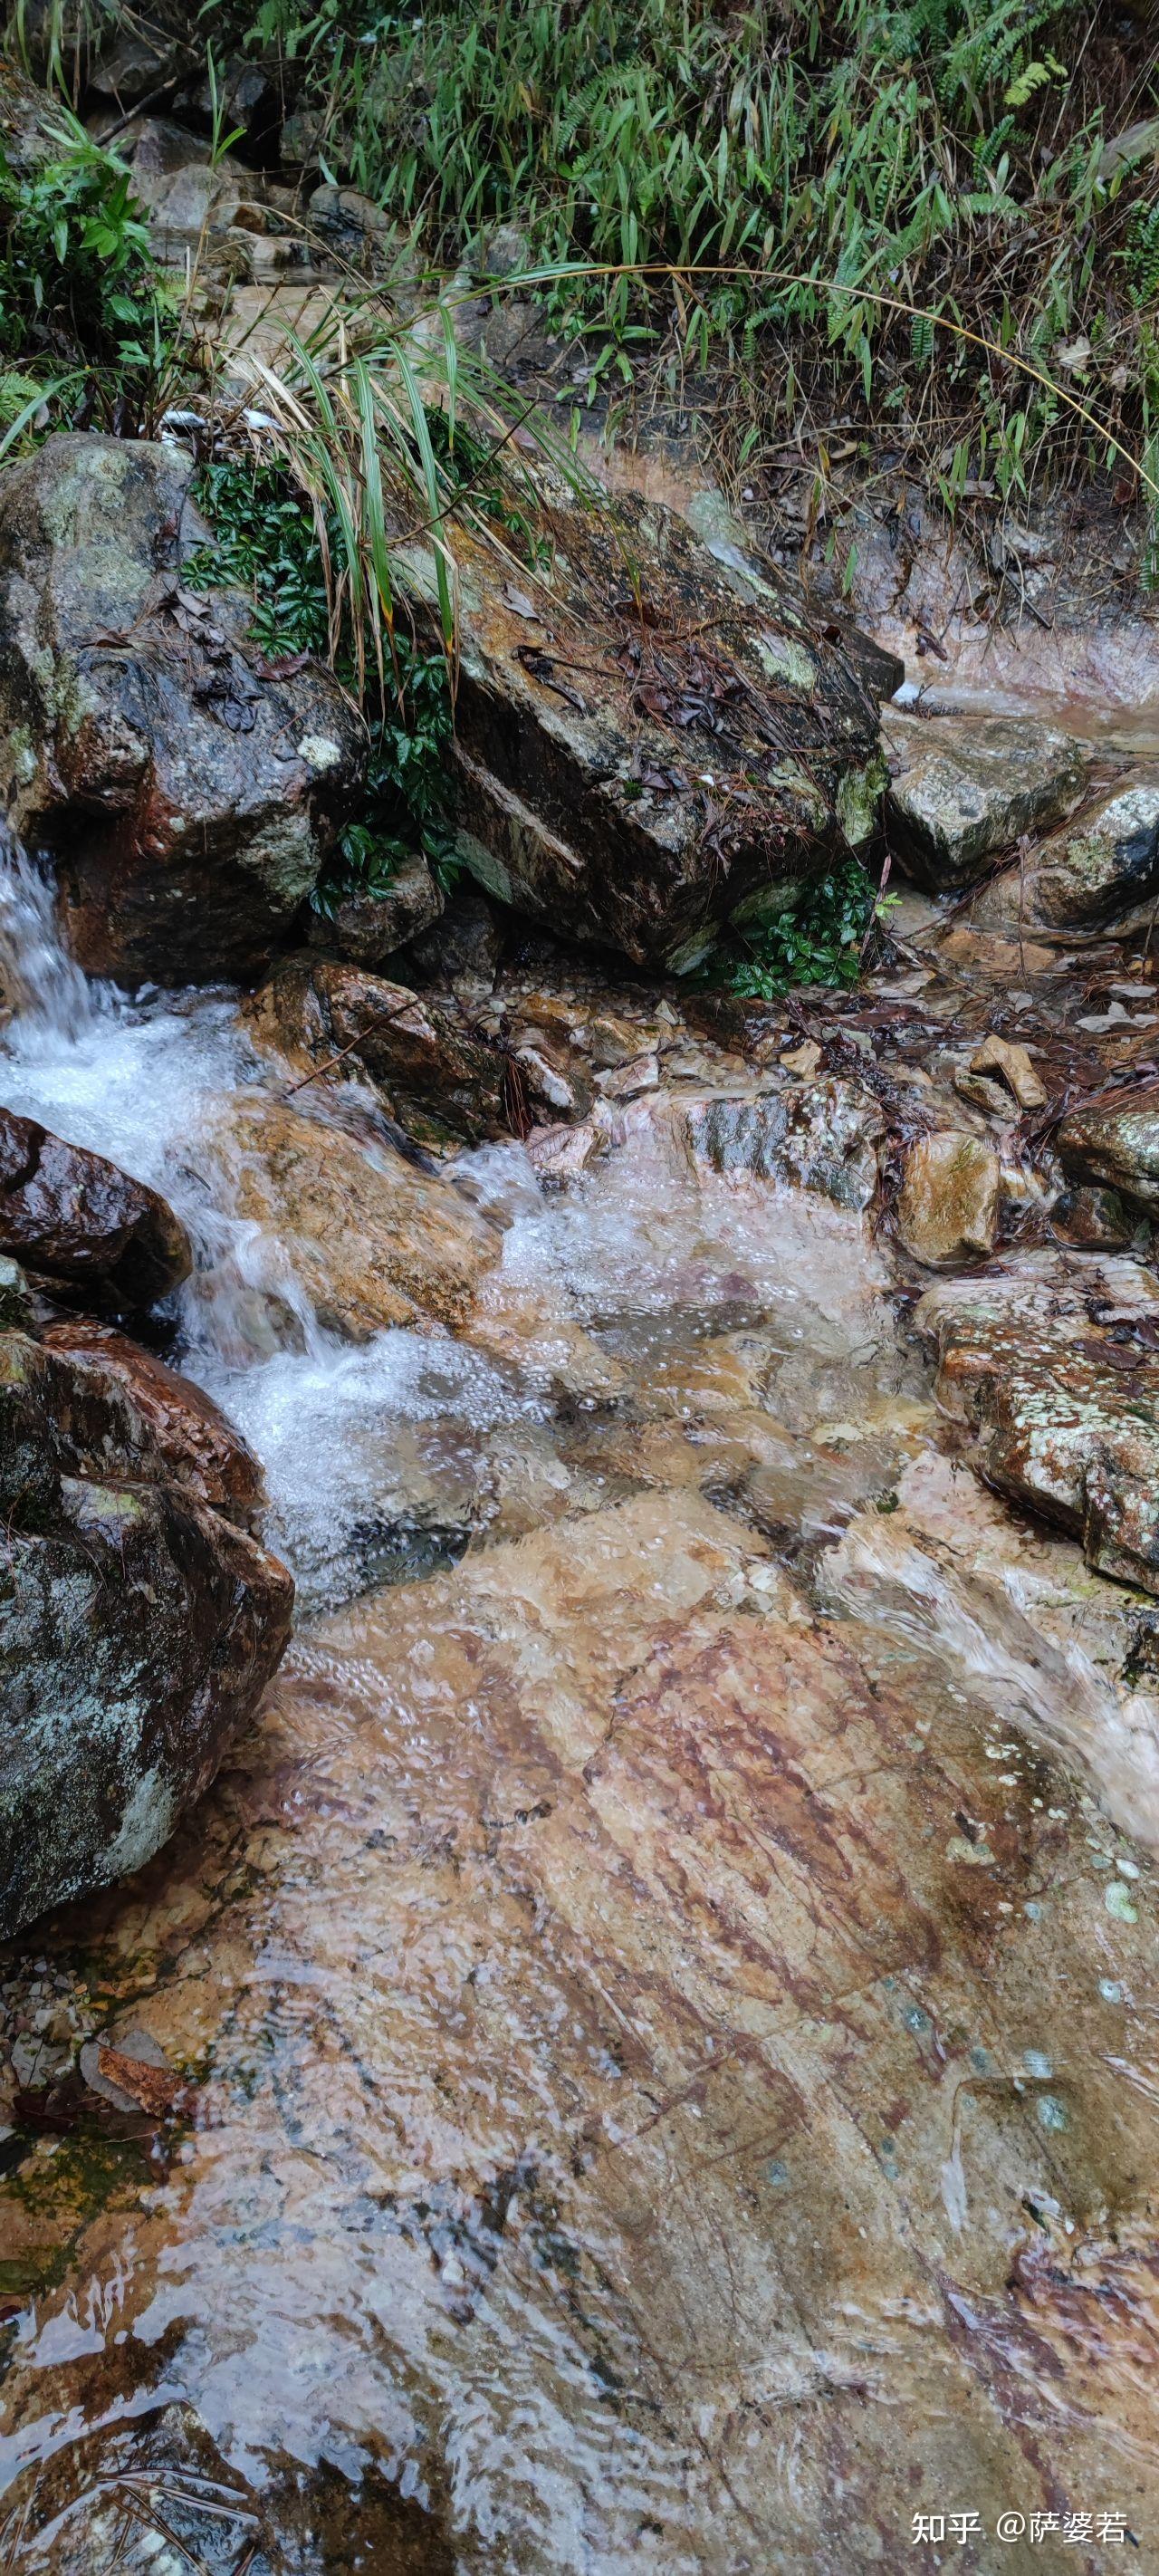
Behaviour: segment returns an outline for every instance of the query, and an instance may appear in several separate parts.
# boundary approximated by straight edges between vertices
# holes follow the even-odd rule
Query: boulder
[[[893,848],[908,874],[934,892],[962,887],[982,873],[994,855],[1014,845],[1022,835],[1058,817],[1077,796],[1082,776],[1082,753],[1070,737],[1028,719],[992,717],[970,725],[943,719],[917,720],[890,713],[884,724],[890,771],[887,823]]]
[[[623,1370],[589,1335],[563,1282],[528,1282],[502,1272],[502,1229],[441,1175],[420,1171],[391,1151],[368,1150],[342,1131],[253,1094],[228,1105],[209,1139],[233,1211],[276,1236],[281,1259],[324,1327],[357,1343],[391,1327],[448,1327],[521,1381],[566,1399],[605,1403],[614,1399],[624,1385]]]
[[[467,1319],[479,1282],[501,1257],[502,1235],[445,1181],[416,1169],[391,1150],[368,1149],[339,1130],[286,1105],[250,1094],[225,1106],[209,1138],[233,1211],[276,1236],[285,1264],[326,1327],[357,1341],[387,1327],[436,1321],[457,1328]]]
[[[236,1524],[258,1535],[266,1495],[261,1463],[217,1405],[201,1389],[124,1334],[90,1317],[67,1317],[50,1322],[38,1336],[46,1347],[68,1354],[78,1388],[90,1377],[101,1392],[112,1382],[122,1390],[129,1413],[132,1451],[143,1458],[157,1457],[159,1469]]]
[[[761,579],[715,557],[681,518],[635,495],[602,500],[598,509],[560,483],[539,500],[513,485],[510,505],[522,521],[521,547],[535,568],[516,578],[509,556],[469,526],[455,526],[460,612],[455,758],[461,855],[485,889],[566,937],[616,947],[639,965],[687,967],[704,955],[727,918],[762,891],[779,904],[786,884],[815,872],[873,830],[881,784],[877,710],[840,641],[828,641],[786,579]],[[399,534],[398,573],[436,629],[435,559],[428,544]]]
[[[208,141],[167,116],[145,114],[134,118],[115,138],[116,153],[131,169],[133,193],[148,216],[151,253],[162,264],[183,270],[192,256],[203,284],[208,275],[248,276],[254,272],[259,243],[274,257],[273,236],[282,233],[263,177],[228,151],[213,159]],[[280,242],[286,264],[301,263],[304,256],[300,242]]]
[[[714,1099],[693,1104],[686,1115],[692,1153],[722,1175],[749,1174],[760,1180],[789,1183],[817,1192],[843,1206],[863,1210],[871,1204],[878,1185],[877,1145],[886,1125],[876,1098],[861,1086],[840,1076],[824,1076],[794,1090],[769,1091],[750,1099]]]
[[[181,1480],[115,1371],[15,1332],[0,1333],[0,1499],[7,1541],[0,1581],[0,1934],[10,1935],[49,1907],[77,1898],[141,1866],[166,1840],[183,1808],[205,1789],[236,1729],[253,1710],[288,1641],[293,1581],[276,1559]]]
[[[906,1250],[925,1267],[951,1267],[989,1253],[995,1240],[1001,1176],[998,1157],[990,1143],[964,1132],[939,1131],[917,1140],[907,1154],[896,1214],[897,1233]]]
[[[310,228],[321,240],[333,246],[345,262],[361,266],[372,266],[396,237],[396,226],[384,210],[355,188],[324,182],[312,191],[307,208]]]
[[[1159,1081],[1153,1080],[1095,1099],[1072,1110],[1061,1120],[1053,1141],[1064,1171],[1073,1181],[1103,1186],[1119,1192],[1130,1205],[1150,1215],[1159,1211]]]
[[[1080,1536],[1088,1563],[1099,1572],[1159,1592],[1159,1283],[1132,1260],[1051,1252],[1030,1255],[1009,1270],[938,1286],[921,1299],[915,1318],[919,1333],[938,1355],[938,1400],[975,1432],[975,1463],[987,1483]]]
[[[253,161],[267,167],[275,147],[281,120],[281,96],[279,80],[263,63],[228,57],[211,82],[207,70],[185,84],[180,93],[180,112],[208,141],[219,119],[222,131],[236,137]]]
[[[104,1157],[63,1141],[35,1121],[0,1108],[0,1249],[69,1291],[100,1292],[117,1305],[147,1309],[189,1274],[193,1258],[185,1229],[159,1193],[132,1179]]]
[[[402,863],[383,895],[354,894],[339,902],[331,915],[313,914],[310,925],[310,944],[355,965],[376,970],[387,957],[437,923],[445,905],[442,892],[425,858],[418,854]]]
[[[191,460],[172,448],[71,432],[56,436],[0,476],[0,782],[13,829],[57,851],[62,920],[76,956],[88,970],[173,984],[224,975],[247,977],[266,960],[316,881],[330,839],[363,770],[363,730],[331,675],[313,664],[274,679],[246,640],[249,606],[236,596],[189,594],[179,576],[189,552],[210,538],[190,499]]]
[[[189,57],[180,43],[157,29],[144,29],[125,31],[92,66],[87,86],[94,99],[107,102],[116,117],[159,91],[175,89]]]
[[[996,924],[1020,918],[1031,925],[1065,929],[1096,929],[1159,888],[1159,782],[1143,778],[1094,804],[1040,844],[1024,868],[1004,875],[986,890],[975,917]]]
[[[477,1036],[456,1000],[424,995],[339,961],[309,955],[290,959],[276,971],[246,1008],[251,1031],[261,1049],[277,1054],[300,1075],[333,1063],[335,1075],[361,1074],[369,1078],[388,1109],[419,1139],[435,1144],[453,1139],[474,1142],[508,1132],[506,1057],[486,1037]]]
[[[261,182],[227,157],[212,167],[197,150],[194,138],[186,138],[195,147],[169,171],[141,172],[138,190],[149,209],[150,242],[154,256],[163,265],[184,267],[187,252],[196,254],[216,238],[239,230],[245,234],[262,233],[266,224]],[[238,246],[243,265],[250,246],[247,242]]]

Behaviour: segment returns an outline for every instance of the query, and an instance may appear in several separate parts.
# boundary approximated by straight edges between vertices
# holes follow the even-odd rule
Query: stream
[[[164,1353],[219,1401],[264,1462],[271,1541],[299,1582],[298,1634],[255,1727],[154,1863],[4,1956],[5,2031],[23,2085],[101,2036],[141,2043],[188,2077],[188,2116],[165,2133],[133,2107],[42,2136],[3,2189],[5,2568],[262,2576],[417,2570],[425,2576],[736,2576],[909,2564],[914,2514],[960,2517],[939,2564],[1067,2569],[1159,2564],[1159,2247],[1154,2214],[1156,2019],[1150,1852],[1159,1837],[1159,1698],[1136,1653],[1139,1597],[1088,1573],[1073,1542],[1006,1508],[974,1478],[937,1411],[885,1243],[855,1206],[703,1158],[692,1109],[744,1077],[687,1040],[624,1111],[611,1151],[550,1193],[516,1143],[457,1155],[445,1186],[500,1235],[495,1312],[534,1320],[523,1342],[398,1326],[353,1340],[334,1329],[273,1160],[252,1181],[263,1128],[243,1114],[286,1090],[232,993],[125,995],[85,980],[59,949],[45,882],[13,851],[0,881],[0,956],[21,1005],[2,1039],[4,1100],[161,1189],[191,1231],[197,1267],[162,1319]],[[369,1090],[341,1080],[301,1092],[295,1111],[389,1176],[398,1159]]]

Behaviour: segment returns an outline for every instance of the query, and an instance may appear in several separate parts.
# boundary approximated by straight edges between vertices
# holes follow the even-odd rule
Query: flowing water
[[[173,2133],[109,2104],[5,2157],[4,2564],[64,2570],[531,2571],[533,2576],[894,2568],[910,2563],[914,2513],[964,2517],[937,2563],[1046,2569],[1159,2563],[1159,2251],[1152,2182],[1159,2079],[1150,1848],[1159,1838],[1159,1706],[1138,1652],[1138,1602],[1085,1572],[1078,1550],[989,1498],[948,1448],[881,1249],[859,1216],[803,1191],[709,1170],[691,1147],[692,1075],[630,1105],[616,1150],[551,1199],[517,1146],[459,1157],[444,1186],[501,1235],[494,1311],[534,1319],[522,1345],[416,1327],[341,1338],[299,1245],[293,1201],[257,1220],[224,1137],[240,1107],[278,1095],[232,995],[125,997],[84,984],[56,947],[44,886],[15,858],[2,886],[3,981],[20,1005],[4,1038],[2,1097],[162,1188],[191,1228],[197,1269],[166,1319],[172,1355],[228,1408],[266,1463],[273,1535],[300,1578],[300,1632],[258,1724],[164,1853],[132,1882],[54,1922],[8,1968],[9,2054],[22,2085],[45,2084],[82,2042],[149,2043],[190,2077],[191,2113]],[[301,1102],[323,1134],[390,1158],[373,1099],[351,1084]],[[572,1376],[541,1363],[555,1335]]]

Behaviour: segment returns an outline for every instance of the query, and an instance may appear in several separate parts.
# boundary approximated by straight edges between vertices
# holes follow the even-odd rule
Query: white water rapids
[[[131,999],[110,983],[89,981],[63,950],[55,928],[51,885],[21,850],[11,848],[0,866],[0,985],[17,1006],[3,1038],[4,1104],[108,1159],[162,1193],[184,1222],[194,1247],[194,1274],[168,1303],[173,1361],[220,1403],[264,1463],[270,1499],[270,1538],[293,1568],[306,1604],[339,1601],[359,1584],[374,1553],[376,1486],[392,1492],[391,1456],[406,1425],[442,1425],[441,1464],[451,1474],[455,1453],[521,1407],[487,1360],[445,1339],[394,1329],[357,1348],[324,1329],[274,1234],[232,1212],[206,1132],[216,1108],[268,1078],[250,1046],[232,993],[143,991]],[[343,1087],[349,1101],[363,1097],[352,1083]]]

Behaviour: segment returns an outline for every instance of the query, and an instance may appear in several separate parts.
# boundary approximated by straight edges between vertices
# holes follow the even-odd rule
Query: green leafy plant
[[[168,292],[152,260],[144,214],[132,195],[131,174],[116,155],[98,148],[79,127],[71,133],[62,128],[60,154],[27,172],[0,165],[0,346],[10,358],[60,361],[69,372],[71,390],[101,411],[139,414],[143,402],[162,374],[171,351],[175,319]]]
[[[196,496],[214,531],[215,542],[196,551],[185,566],[184,579],[192,590],[219,586],[247,593],[251,608],[251,632],[265,654],[326,653],[330,631],[330,611],[321,547],[312,512],[300,488],[291,483],[284,466],[231,455],[202,468]]]
[[[404,633],[394,633],[382,677],[350,631],[349,608],[339,627],[334,665],[352,689],[372,673],[367,709],[372,731],[372,751],[362,817],[344,829],[314,897],[315,908],[329,918],[350,894],[385,895],[402,860],[421,848],[442,875],[453,865],[451,837],[445,822],[445,759],[453,725],[446,656],[422,651]],[[191,589],[228,588],[244,592],[250,601],[251,633],[266,656],[326,655],[333,637],[332,585],[326,564],[339,550],[343,534],[332,513],[320,526],[309,495],[282,464],[229,455],[206,466],[199,477],[198,500],[214,531],[214,542],[196,550],[185,566],[184,579]]]
[[[709,979],[746,998],[775,999],[800,986],[848,987],[856,984],[875,923],[885,918],[897,898],[880,896],[862,863],[851,855],[820,878],[809,881],[786,896],[783,909],[740,943],[731,941],[710,960]]]

